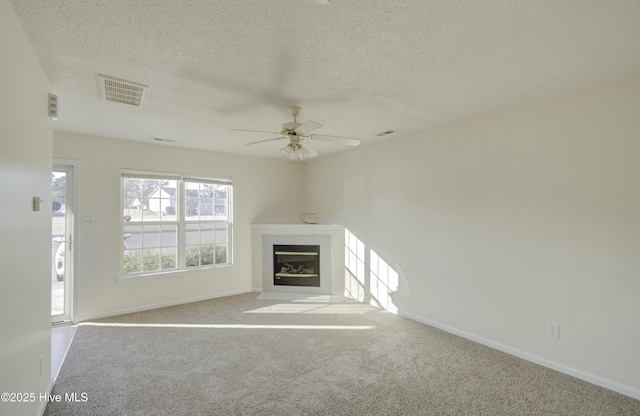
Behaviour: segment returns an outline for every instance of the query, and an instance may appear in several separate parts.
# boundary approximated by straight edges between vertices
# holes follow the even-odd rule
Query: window
[[[229,215],[229,197],[230,185],[208,181],[192,179],[188,179],[184,182],[185,194],[185,223],[186,267],[194,267],[215,264],[227,264],[230,228]]]
[[[232,206],[231,198],[232,186],[231,181],[190,177],[181,175],[126,172],[122,174],[121,192],[122,196],[123,224],[122,231],[124,251],[122,269],[122,275],[155,273],[171,270],[182,270],[200,267],[208,267],[231,264]]]

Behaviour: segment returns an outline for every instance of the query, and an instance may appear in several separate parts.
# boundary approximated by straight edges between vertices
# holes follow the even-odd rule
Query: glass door
[[[51,312],[52,324],[71,320],[71,293],[73,274],[74,231],[73,226],[73,197],[72,193],[73,185],[73,166],[67,165],[54,165],[52,172],[52,244],[51,257],[52,261],[51,280]]]

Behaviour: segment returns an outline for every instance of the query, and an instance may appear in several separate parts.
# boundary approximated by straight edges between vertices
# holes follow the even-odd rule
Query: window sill
[[[144,273],[127,275],[123,275],[115,279],[119,283],[125,283],[171,277],[188,275],[204,271],[226,268],[232,267],[234,264],[225,264],[221,265],[207,266],[189,269],[170,270],[150,273]]]

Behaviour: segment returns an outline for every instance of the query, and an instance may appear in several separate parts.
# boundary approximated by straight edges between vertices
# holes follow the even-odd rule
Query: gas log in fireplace
[[[320,287],[320,276],[319,265],[320,245],[273,245],[274,259],[274,285],[307,286]]]

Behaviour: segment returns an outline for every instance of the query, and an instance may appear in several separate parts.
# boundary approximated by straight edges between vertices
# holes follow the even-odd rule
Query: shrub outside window
[[[202,178],[189,177],[182,175],[122,172],[122,207],[123,262],[121,270],[123,275],[157,273],[172,270],[180,270],[231,264],[232,207],[231,198],[232,186],[230,181]]]

